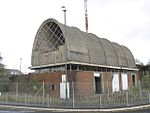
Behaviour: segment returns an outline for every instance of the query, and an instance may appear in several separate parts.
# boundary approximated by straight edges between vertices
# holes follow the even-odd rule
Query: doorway
[[[94,77],[95,79],[95,93],[98,94],[102,93],[102,89],[101,76],[96,76]]]

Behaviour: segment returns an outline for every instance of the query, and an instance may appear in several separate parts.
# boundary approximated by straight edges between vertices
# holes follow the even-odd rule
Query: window
[[[53,84],[51,85],[50,86],[50,90],[53,91],[55,90],[55,85]]]

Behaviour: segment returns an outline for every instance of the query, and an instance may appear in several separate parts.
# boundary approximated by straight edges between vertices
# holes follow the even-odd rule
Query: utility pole
[[[20,58],[20,72],[21,72],[22,60],[22,58]]]
[[[84,0],[84,5],[85,17],[85,27],[87,33],[88,31],[88,20],[87,7],[87,0]]]
[[[65,85],[66,89],[66,98],[68,98],[68,94],[67,83],[67,61],[68,59],[67,56],[68,58],[67,54],[68,56],[67,49],[67,44],[66,31],[66,11],[67,11],[65,6],[62,6],[62,10],[64,13],[64,31],[65,45],[65,74],[66,78],[65,83],[66,81]]]

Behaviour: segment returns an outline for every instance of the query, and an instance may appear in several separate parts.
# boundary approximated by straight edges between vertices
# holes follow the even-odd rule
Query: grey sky
[[[64,22],[63,17],[63,13],[61,9],[61,5],[65,5],[67,9],[67,25],[77,27],[85,32],[84,15],[84,0],[0,0],[0,43],[0,51],[3,57],[3,63],[9,68],[15,68],[19,69],[19,59],[22,58],[22,71],[27,72],[30,65],[31,54],[33,42],[37,31],[42,22],[48,18],[53,18],[57,20],[62,23]],[[127,46],[133,53],[134,57],[138,59],[146,64],[150,58],[150,52],[148,52],[150,48],[150,31],[149,33],[150,27],[150,0],[88,0],[88,5],[89,27],[89,32],[94,34],[102,38],[106,38],[111,41],[119,43],[119,44]]]

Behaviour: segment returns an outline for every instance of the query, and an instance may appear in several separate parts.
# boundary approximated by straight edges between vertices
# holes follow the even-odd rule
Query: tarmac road
[[[111,112],[112,111],[108,112],[94,111],[54,111],[56,110],[50,111],[40,111],[32,110],[28,110],[24,109],[26,110],[20,109],[7,108],[3,109],[5,108],[1,108],[0,111],[0,113],[94,113],[92,112],[97,113],[150,113],[150,108],[141,109],[135,110],[121,111],[117,111],[113,112],[115,111]]]
[[[110,112],[112,111],[108,112],[96,111],[84,111],[72,112],[74,111],[70,112],[64,112],[62,111],[63,112],[59,111],[51,111],[43,112],[45,111],[41,112],[43,111],[37,112],[35,113],[57,113],[55,112],[60,113],[150,113],[150,108],[148,108],[146,109],[133,110],[123,111],[116,111]]]

